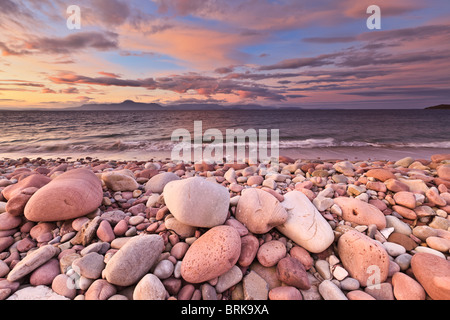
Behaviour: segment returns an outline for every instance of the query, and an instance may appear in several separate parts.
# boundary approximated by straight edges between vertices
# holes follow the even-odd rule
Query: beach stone
[[[393,192],[400,192],[404,191],[405,192],[409,192],[410,189],[409,186],[402,182],[396,179],[389,179],[384,182],[386,186],[387,189]]]
[[[131,238],[116,252],[108,262],[104,271],[104,277],[109,283],[121,286],[128,286],[135,283],[145,274],[146,274],[155,263],[159,256],[163,252],[164,246],[164,241],[162,237],[158,235],[139,235]]]
[[[436,216],[435,216],[432,221],[433,222],[429,223],[429,227],[436,229],[448,230],[450,227],[450,220],[447,219],[442,217]]]
[[[385,217],[386,221],[386,227],[392,227],[394,228],[394,232],[400,233],[409,236],[412,232],[411,227],[407,224],[396,217],[391,215],[389,215]]]
[[[8,265],[2,260],[0,260],[0,278],[2,278],[9,273],[10,269]]]
[[[155,267],[153,273],[156,276],[161,280],[169,278],[172,274],[174,270],[174,265],[171,261],[167,260],[163,260],[159,262],[158,262]]]
[[[27,219],[33,221],[55,221],[73,219],[83,216],[97,209],[101,204],[103,197],[101,183],[92,171],[85,169],[75,169],[66,172],[53,179],[50,183],[39,189],[30,199],[25,207],[24,214]]]
[[[432,237],[427,237],[426,240],[427,245],[431,248],[437,250],[441,252],[448,253],[450,249],[450,239],[445,239],[445,238],[430,236]]]
[[[278,287],[274,288],[269,291],[269,299],[272,300],[303,300],[302,294],[301,293],[297,288],[290,286],[281,286],[283,287]]]
[[[450,166],[448,163],[447,165],[443,165],[437,168],[437,173],[439,177],[446,180],[450,180]]]
[[[419,179],[400,179],[398,180],[402,182],[405,184],[409,187],[409,191],[413,192],[414,193],[418,193],[425,194],[428,190],[429,188],[423,180]]]
[[[149,273],[144,276],[138,283],[135,288],[133,292],[133,300],[164,300],[166,296],[167,292],[163,284],[159,278],[153,274]]]
[[[7,236],[9,237],[0,237],[0,252],[2,252],[8,249],[15,241],[13,237],[11,236]]]
[[[444,254],[441,252],[437,250],[433,249],[429,247],[423,246],[419,246],[415,248],[415,252],[418,253],[427,253],[432,254],[436,256],[444,259],[446,258]]]
[[[314,261],[309,252],[303,248],[298,246],[293,246],[289,252],[290,256],[296,259],[301,262],[304,266],[306,270],[309,270],[313,265]]]
[[[156,193],[161,194],[165,188],[166,184],[172,181],[181,180],[179,176],[174,173],[170,172],[164,172],[156,175],[151,178],[145,185],[145,191],[151,191],[152,193]]]
[[[365,292],[361,290],[355,290],[347,293],[347,296],[348,300],[376,300],[375,298]]]
[[[12,198],[16,195],[21,193],[23,189],[31,187],[40,188],[44,186],[49,183],[52,179],[44,175],[40,174],[33,174],[21,180],[15,184],[10,185],[6,187],[1,191],[3,195],[6,200],[10,200]]]
[[[318,287],[320,295],[322,296],[324,300],[348,300],[348,299],[338,286],[331,281],[329,280],[323,280]]]
[[[246,275],[243,279],[243,284],[244,300],[267,300],[269,292],[269,286],[267,282],[259,275],[255,271],[250,271],[250,273]]]
[[[33,271],[30,276],[30,284],[34,286],[43,285],[51,285],[54,279],[60,272],[60,267],[58,259],[53,258],[48,261]]]
[[[126,232],[128,229],[128,222],[127,224],[126,220],[120,220],[114,227],[113,231],[115,236],[123,236]]]
[[[351,291],[359,289],[360,287],[359,281],[351,277],[347,277],[340,282],[340,286],[342,290]]]
[[[6,208],[7,202],[0,201],[0,214],[6,212]]]
[[[253,235],[247,235],[241,238],[241,252],[238,261],[239,265],[243,267],[247,267],[250,266],[257,254],[259,247],[259,242],[257,238]]]
[[[389,242],[398,244],[405,248],[407,250],[405,251],[410,251],[417,247],[417,243],[408,236],[404,234],[396,232],[393,232],[387,239]]]
[[[438,206],[446,206],[447,204],[446,200],[441,197],[437,188],[436,187],[432,187],[425,194],[428,200]]]
[[[100,216],[97,216],[91,220],[83,225],[81,229],[70,241],[71,244],[75,245],[80,244],[84,246],[86,246],[90,244],[94,238],[96,234],[97,229],[102,220]]]
[[[26,255],[27,256],[17,263],[7,276],[7,280],[12,282],[22,278],[30,273],[45,263],[59,253],[60,251],[59,249],[50,245],[44,245],[38,249]]]
[[[27,187],[29,188],[22,189],[20,193],[17,194],[8,201],[5,208],[7,212],[14,216],[19,216],[23,214],[26,204],[31,197],[38,189],[34,187]]]
[[[290,239],[310,252],[315,253],[322,252],[330,246],[334,240],[334,233],[327,221],[323,217],[311,202],[302,192],[294,190],[284,195],[285,199],[282,204],[288,215],[286,222],[276,227],[278,231]]]
[[[101,178],[104,182],[106,186],[110,189],[114,191],[133,191],[138,189],[139,185],[136,181],[134,174],[131,170],[127,169],[123,169],[116,171],[107,171],[102,173]]]
[[[103,279],[97,279],[90,285],[88,289],[85,293],[85,300],[107,300],[111,297],[116,294],[117,290],[116,287],[107,281]]]
[[[227,272],[220,276],[219,275],[218,281],[215,287],[217,293],[221,293],[225,291],[235,285],[241,281],[243,277],[243,273],[239,267],[235,265]]]
[[[382,245],[390,256],[395,257],[400,255],[406,253],[406,249],[402,246],[399,244],[392,242],[387,241],[383,243],[382,244]]]
[[[426,296],[425,290],[423,288],[418,282],[406,274],[401,272],[398,272],[393,275],[392,280],[393,291],[394,297],[398,300],[425,300]]]
[[[394,298],[393,289],[391,284],[387,282],[384,282],[379,284],[366,287],[364,290],[367,293],[372,296],[377,300],[394,300]]]
[[[341,208],[343,213],[342,216],[345,221],[353,222],[357,224],[364,225],[368,225],[375,224],[379,230],[386,228],[386,219],[383,213],[376,207],[370,204],[365,202],[358,199],[346,197],[339,197],[334,199],[335,204],[336,204]]]
[[[115,239],[115,234],[109,222],[105,220],[102,220],[99,225],[97,229],[96,234],[99,239],[104,242],[110,242]]]
[[[430,297],[434,300],[450,300],[450,261],[448,261],[435,255],[427,253],[416,253],[411,260],[411,265],[414,276],[416,279],[422,286]]]
[[[280,260],[286,256],[286,248],[285,244],[280,241],[276,240],[272,240],[261,245],[257,253],[257,259],[263,266],[268,267],[275,266]]]
[[[416,206],[416,199],[414,195],[414,193],[406,191],[402,191],[395,193],[393,197],[396,204],[403,206],[410,209],[414,209]]]
[[[80,275],[89,279],[96,279],[100,277],[105,266],[104,260],[103,256],[95,252],[90,252],[82,257],[77,259],[72,262],[72,268]]]
[[[73,281],[70,277],[65,274],[58,274],[54,279],[52,283],[52,290],[58,294],[64,296],[69,299],[73,300],[77,294],[75,285],[73,285]]]
[[[223,225],[211,228],[193,243],[186,252],[181,265],[181,275],[187,282],[194,283],[199,283],[213,279],[227,272],[235,265],[239,258],[241,250],[241,240],[239,235],[235,228]]]
[[[302,290],[308,290],[311,286],[307,273],[302,263],[296,259],[291,257],[285,257],[278,262],[276,270],[278,279],[284,283]]]
[[[396,161],[394,165],[397,166],[401,166],[406,168],[410,166],[415,160],[411,157],[406,157],[401,159],[397,161]]]
[[[376,268],[379,273],[377,276],[380,282],[384,282],[388,276],[389,270],[389,257],[382,245],[363,234],[357,231],[349,230],[340,237],[338,241],[338,250],[339,256],[344,267],[349,273],[351,277],[357,279],[360,283],[361,286],[366,286],[373,281],[372,274]]]
[[[262,190],[254,188],[251,188],[244,191],[239,200],[236,210],[236,219],[243,224],[251,233],[262,234],[268,232],[274,227],[284,223],[287,220],[288,214],[278,200],[272,195]]]
[[[35,287],[33,286],[23,288],[14,292],[11,296],[6,299],[9,300],[17,300],[21,301],[26,300],[70,300],[65,297],[54,292],[49,286],[40,285]]]
[[[22,217],[16,216],[14,216],[7,212],[5,212],[0,214],[0,231],[8,230],[13,229],[19,226],[22,222]]]
[[[255,176],[250,176],[247,180],[247,185],[251,186],[256,185],[261,185],[263,183],[264,179],[262,176],[257,175]]]
[[[334,164],[333,167],[336,171],[343,174],[347,176],[353,176],[354,174],[355,167],[354,166],[351,162],[347,161],[342,161]]]
[[[187,243],[183,242],[177,242],[172,248],[170,252],[172,256],[174,256],[177,260],[181,260],[183,258],[189,247],[189,246]]]
[[[330,270],[330,266],[328,262],[325,260],[320,260],[320,259],[315,262],[315,268],[316,270],[324,280],[330,280],[332,279],[332,275]]]
[[[177,220],[187,225],[198,227],[210,228],[224,223],[227,218],[230,200],[229,193],[226,188],[218,184],[210,182],[200,177],[187,178],[187,179],[168,182],[164,189],[164,199],[167,206],[170,211]]]
[[[437,163],[441,162],[445,160],[450,160],[450,154],[435,154],[431,156],[431,161],[433,162],[437,162]]]
[[[318,210],[322,212],[330,208],[334,205],[334,200],[329,198],[318,196],[314,198],[312,202]]]
[[[393,208],[392,209],[403,217],[403,218],[411,220],[415,220],[417,218],[417,214],[412,210],[402,206],[395,205],[391,207]]]
[[[195,233],[196,229],[197,228],[183,223],[172,217],[165,220],[165,226],[167,230],[173,230],[176,234],[182,238],[187,238],[192,237]]]
[[[400,255],[395,258],[394,262],[399,266],[401,271],[403,271],[407,270],[410,266],[410,262],[413,256],[407,253],[406,253]]]
[[[372,177],[380,181],[384,182],[387,180],[392,179],[396,179],[396,177],[390,170],[384,169],[369,169],[365,174],[366,177]]]

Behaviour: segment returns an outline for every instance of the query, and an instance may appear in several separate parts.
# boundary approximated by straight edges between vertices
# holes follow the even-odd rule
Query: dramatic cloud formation
[[[67,7],[76,3],[69,0],[2,0],[0,14],[0,106],[19,107],[43,107],[52,96],[51,106],[74,106],[88,102],[118,102],[128,99],[138,99],[145,102],[176,103],[256,103],[264,105],[314,107],[340,106],[357,107],[373,106],[422,108],[434,104],[449,103],[450,40],[449,7],[439,0],[423,1],[415,0],[379,1],[382,17],[382,30],[370,30],[366,28],[367,7],[375,3],[370,0],[314,1],[292,0],[154,0],[145,1],[105,0],[80,0],[76,2],[81,11],[81,29],[70,30],[66,27]]]

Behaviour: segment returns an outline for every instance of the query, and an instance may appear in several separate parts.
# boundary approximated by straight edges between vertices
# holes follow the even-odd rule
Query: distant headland
[[[442,104],[440,105],[434,106],[425,108],[425,109],[438,110],[450,110],[450,104]]]

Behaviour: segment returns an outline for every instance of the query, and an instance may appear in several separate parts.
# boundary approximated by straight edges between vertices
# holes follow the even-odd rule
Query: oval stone
[[[181,265],[181,275],[187,282],[194,283],[199,283],[216,278],[228,271],[235,265],[239,258],[241,250],[241,240],[239,235],[235,228],[223,225],[212,228],[195,241],[189,248],[185,255]]]
[[[169,210],[177,220],[187,225],[198,227],[210,228],[224,223],[227,217],[228,213],[230,198],[229,194],[226,188],[216,183],[210,182],[205,179],[197,177],[187,179],[169,182],[164,189],[164,200]]]
[[[103,193],[100,181],[92,171],[85,169],[75,169],[66,172],[53,179],[50,183],[41,188],[30,198],[25,207],[24,212],[26,219],[33,221],[55,221],[73,219],[83,216],[97,209],[101,204],[103,197]]]
[[[301,191],[291,191],[284,195],[285,199],[282,203],[288,214],[288,218],[285,223],[277,227],[280,232],[310,252],[315,253],[322,252],[330,246],[334,240],[334,234],[332,228],[306,196]]]
[[[113,256],[108,262],[104,271],[105,279],[110,283],[121,286],[128,286],[135,283],[145,274],[150,270],[164,249],[164,241],[162,237],[158,235],[140,235],[132,238],[125,243]]]

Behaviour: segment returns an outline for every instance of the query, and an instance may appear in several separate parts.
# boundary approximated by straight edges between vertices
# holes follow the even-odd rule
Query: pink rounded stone
[[[76,288],[74,284],[73,285],[73,280],[68,277],[67,275],[63,274],[59,274],[53,279],[52,284],[52,290],[58,294],[66,297],[70,299],[74,299],[76,295]]]
[[[177,242],[172,248],[170,252],[172,256],[174,256],[176,259],[181,260],[184,256],[189,248],[189,244],[188,244],[184,242]]]
[[[390,171],[386,169],[372,169],[366,172],[366,174],[367,177],[372,177],[378,180],[383,182],[389,179],[396,179],[396,176]]]
[[[55,277],[60,274],[60,267],[58,259],[52,258],[47,262],[33,271],[30,277],[30,284],[35,286],[42,285],[51,285]]]
[[[393,275],[392,279],[393,291],[394,295],[397,300],[425,300],[426,296],[425,290],[423,288],[418,282],[406,274],[401,272],[398,272]]]
[[[281,286],[283,287],[278,287],[274,288],[269,291],[269,299],[272,300],[303,300],[303,298],[300,291],[296,288],[291,286]]]
[[[114,240],[115,239],[115,235],[110,223],[108,221],[104,220],[102,221],[101,221],[99,226],[96,232],[98,238],[104,242],[110,242]]]
[[[184,257],[181,266],[181,275],[187,282],[194,283],[199,283],[213,279],[229,271],[237,263],[241,250],[241,240],[238,232],[232,227],[223,225],[212,228],[195,241],[190,247]]]
[[[25,207],[24,214],[27,219],[33,221],[55,221],[73,219],[87,214],[97,209],[101,204],[103,197],[101,182],[93,172],[87,169],[75,169],[66,172],[56,177],[52,181],[41,188],[32,196]]]
[[[309,252],[303,248],[298,246],[294,246],[289,252],[292,257],[300,261],[304,266],[306,270],[309,270],[312,266],[314,262],[314,261]]]
[[[345,221],[353,222],[358,224],[365,225],[375,224],[379,230],[386,228],[386,219],[383,213],[376,207],[368,203],[361,200],[355,198],[343,197],[339,197],[334,199],[335,204],[336,204],[341,208],[343,213],[342,216]]]
[[[251,265],[251,264],[255,258],[259,248],[259,242],[257,238],[252,235],[248,235],[241,238],[241,253],[238,261],[239,265],[243,267],[247,267]]]
[[[257,258],[261,265],[267,267],[271,267],[276,265],[280,260],[286,256],[286,246],[281,241],[273,240],[262,244],[257,253]]]
[[[8,230],[13,229],[19,226],[22,222],[22,217],[20,217],[14,216],[7,212],[4,212],[0,214],[0,231]]]
[[[411,260],[411,265],[414,276],[423,287],[430,297],[435,300],[450,300],[450,262],[433,254],[420,252],[414,255]]]
[[[396,193],[395,192],[394,197],[393,197],[396,203],[397,204],[406,207],[410,209],[414,209],[416,206],[416,200],[414,194],[411,192],[405,191],[401,191]]]
[[[127,220],[120,220],[116,225],[113,230],[115,235],[117,236],[121,236],[125,234],[128,229],[128,223],[125,221]]]
[[[263,183],[264,179],[262,176],[256,175],[257,176],[252,176],[248,177],[247,184],[248,185],[250,186],[255,185],[261,185]]]
[[[344,233],[338,240],[338,251],[340,259],[344,267],[352,277],[358,280],[361,286],[365,286],[373,284],[378,281],[383,282],[387,279],[389,272],[389,256],[382,245],[365,235],[357,231],[351,230]]]
[[[295,287],[302,290],[306,290],[310,289],[311,285],[306,271],[302,263],[296,259],[291,257],[285,257],[279,261],[277,265],[276,272],[278,279],[287,285]]]
[[[40,188],[44,186],[50,182],[51,180],[50,178],[41,174],[33,174],[21,180],[17,183],[6,187],[2,192],[3,196],[8,200],[20,193],[24,189],[29,187],[33,187]]]

